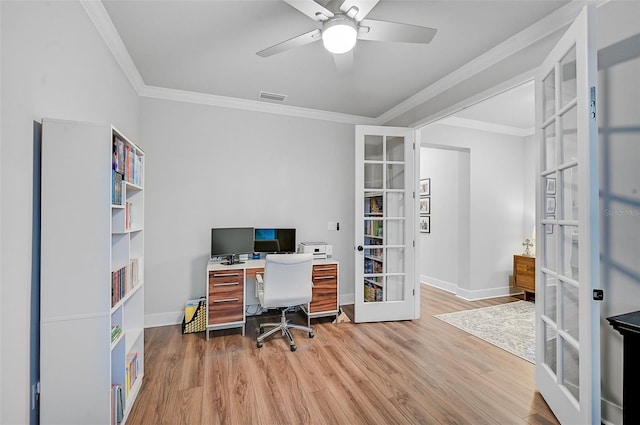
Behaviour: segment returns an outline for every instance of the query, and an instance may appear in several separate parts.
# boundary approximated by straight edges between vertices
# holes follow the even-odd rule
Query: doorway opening
[[[512,288],[513,256],[523,253],[525,239],[534,239],[535,215],[535,175],[536,154],[534,116],[535,99],[533,81],[528,81],[518,86],[463,109],[451,115],[419,128],[417,134],[420,150],[420,179],[430,178],[430,233],[421,232],[419,237],[421,263],[420,270],[421,282],[447,290],[467,300],[474,300],[513,295],[519,291]],[[445,261],[439,258],[442,254],[436,248],[448,256]]]

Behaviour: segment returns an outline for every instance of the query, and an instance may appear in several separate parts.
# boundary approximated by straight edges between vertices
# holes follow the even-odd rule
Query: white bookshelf
[[[112,126],[87,123],[44,119],[42,132],[41,259],[40,424],[116,424],[112,399],[112,385],[120,385],[126,395],[123,417],[124,424],[141,386],[144,368],[144,152]],[[112,181],[114,136],[129,148],[129,157],[137,159],[135,182],[123,181],[120,185],[122,200],[114,204]],[[126,266],[126,283],[119,299],[113,297],[113,273]],[[134,355],[137,359],[137,379],[129,380],[128,368]],[[121,335],[112,341],[111,330],[115,324],[122,329]],[[137,279],[133,279],[131,259],[137,259]]]

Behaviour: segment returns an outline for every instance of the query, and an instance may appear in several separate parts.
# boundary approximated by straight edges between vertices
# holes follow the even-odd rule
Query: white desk
[[[265,261],[261,260],[249,260],[242,263],[227,265],[210,261],[207,266],[206,282],[207,286],[206,297],[207,295],[206,336],[208,341],[210,331],[215,330],[241,327],[243,337],[245,333],[247,298],[249,291],[255,293],[255,273],[263,273]],[[309,324],[312,318],[336,315],[336,320],[339,314],[339,283],[338,262],[331,259],[319,259],[313,261],[313,271],[312,278],[314,285],[312,291],[312,301],[306,306],[302,306]]]

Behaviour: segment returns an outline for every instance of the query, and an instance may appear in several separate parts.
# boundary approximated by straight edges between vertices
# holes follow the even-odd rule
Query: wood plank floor
[[[361,324],[346,323],[332,324],[329,318],[312,320],[316,337],[310,340],[304,332],[293,331],[298,350],[291,353],[285,340],[279,336],[266,340],[263,348],[257,350],[255,340],[256,319],[250,318],[244,338],[238,330],[214,332],[207,343],[204,333],[182,335],[178,325],[145,330],[145,369],[144,384],[126,424],[203,424],[482,424],[558,424],[557,420],[535,388],[533,365],[488,343],[434,318],[434,314],[470,309],[514,301],[514,296],[468,303],[446,292],[422,285],[421,294],[421,318],[413,321]]]

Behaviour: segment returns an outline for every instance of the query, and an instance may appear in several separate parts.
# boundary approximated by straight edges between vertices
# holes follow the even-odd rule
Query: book
[[[137,258],[132,258],[131,257],[129,266],[130,276],[130,285],[129,289],[133,289],[139,282],[139,259]]]
[[[112,170],[112,205],[122,205],[122,184],[123,178],[122,173],[118,172],[119,171]]]
[[[125,405],[125,401],[121,385],[113,384],[111,388],[111,404],[112,408],[111,423],[113,425],[117,425],[121,424],[124,418]]]
[[[111,342],[113,342],[121,335],[122,331],[122,330],[119,325],[113,325],[111,331]]]

